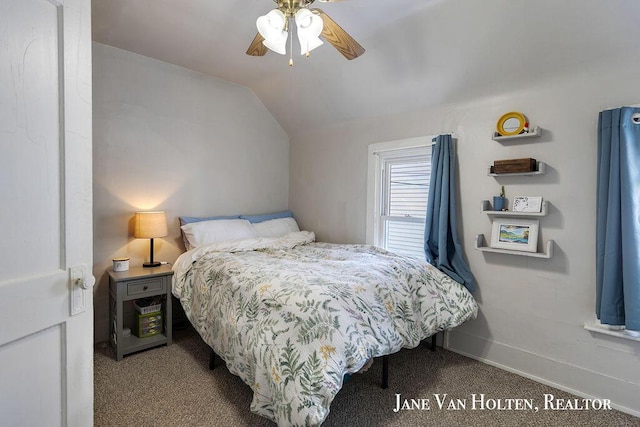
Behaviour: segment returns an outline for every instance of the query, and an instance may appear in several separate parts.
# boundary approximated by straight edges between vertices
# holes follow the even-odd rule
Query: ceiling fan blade
[[[246,52],[247,55],[256,56],[264,56],[267,52],[268,48],[262,43],[264,39],[260,33],[257,33]]]
[[[320,9],[313,9],[312,11],[320,15],[324,23],[321,35],[340,52],[343,56],[349,60],[354,59],[362,55],[366,50],[332,19]]]

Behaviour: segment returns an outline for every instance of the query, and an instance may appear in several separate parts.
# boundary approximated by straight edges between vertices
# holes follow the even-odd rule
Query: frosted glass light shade
[[[273,51],[283,55],[286,54],[286,42],[288,34],[284,31],[286,20],[284,13],[277,9],[273,9],[267,14],[258,18],[256,22],[258,31],[264,39],[263,44],[268,48]]]
[[[154,238],[167,236],[168,234],[166,215],[164,211],[158,211],[154,212],[136,212],[134,220],[134,238]]]
[[[304,8],[297,11],[295,15],[295,20],[297,27],[297,32],[301,50],[301,54],[305,54],[322,45],[323,43],[319,38],[323,28],[323,22],[321,17],[312,13],[309,9]]]
[[[287,40],[286,33],[284,33],[285,35],[286,36],[281,39],[275,40],[264,40],[263,43],[266,47],[275,52],[279,54],[284,55],[286,54],[286,42]]]

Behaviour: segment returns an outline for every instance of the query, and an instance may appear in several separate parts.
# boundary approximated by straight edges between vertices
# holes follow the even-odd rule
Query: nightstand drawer
[[[130,296],[142,294],[149,292],[155,292],[153,293],[164,291],[165,284],[162,279],[153,278],[146,280],[138,280],[131,282],[127,283],[127,295]]]

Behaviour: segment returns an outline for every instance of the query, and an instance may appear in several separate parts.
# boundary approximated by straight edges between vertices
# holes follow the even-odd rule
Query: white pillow
[[[218,220],[201,221],[185,224],[181,228],[189,244],[188,250],[199,246],[226,241],[249,239],[259,237],[249,221],[241,219],[224,219]]]
[[[259,237],[280,237],[292,232],[296,232],[300,231],[297,223],[294,218],[290,217],[282,218],[274,219],[252,224],[255,231]]]

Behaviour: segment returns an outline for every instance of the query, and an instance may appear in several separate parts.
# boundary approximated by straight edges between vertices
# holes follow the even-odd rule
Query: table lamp
[[[149,262],[143,263],[143,267],[156,267],[162,264],[159,262],[154,262],[154,238],[164,237],[168,235],[167,226],[166,215],[164,211],[157,211],[153,212],[136,212],[134,220],[134,238],[150,238],[150,257]]]

